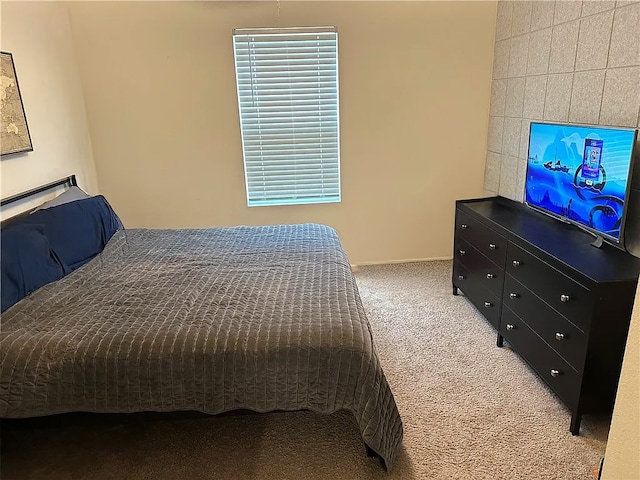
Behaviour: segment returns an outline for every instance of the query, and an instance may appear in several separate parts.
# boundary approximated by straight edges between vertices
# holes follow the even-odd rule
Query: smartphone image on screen
[[[586,139],[584,151],[581,176],[584,178],[587,185],[592,185],[599,180],[603,141],[594,139]]]

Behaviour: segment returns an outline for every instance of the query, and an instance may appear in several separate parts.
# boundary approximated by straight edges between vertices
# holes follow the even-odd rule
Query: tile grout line
[[[552,25],[551,30],[551,37],[549,45],[549,49],[547,57],[547,66],[545,75],[547,76],[545,87],[545,92],[543,102],[543,106],[542,119],[545,120],[545,114],[547,102],[547,94],[549,83],[548,81],[550,73],[550,64],[551,54],[553,42],[553,30],[555,27],[555,25]],[[552,18],[552,24],[555,18],[556,5],[554,1],[554,12]]]
[[[571,73],[572,77],[571,78],[571,88],[569,102],[569,108],[567,114],[567,121],[570,121],[571,114],[570,114],[573,101],[573,91],[575,83],[575,76],[579,45],[580,45],[580,39],[582,27],[582,18],[578,18],[578,37],[576,42],[576,46],[574,58],[574,62]],[[585,4],[582,4],[581,8],[582,10],[582,6]]]
[[[601,125],[601,119],[602,109],[604,98],[605,88],[607,80],[608,74],[608,69],[610,58],[610,53],[612,40],[612,36],[615,22],[616,13],[616,9],[614,9],[613,12],[610,32],[609,35],[609,40],[607,52],[607,59],[605,69],[605,75],[603,81],[602,90],[600,100],[600,104],[598,114],[598,125]]]

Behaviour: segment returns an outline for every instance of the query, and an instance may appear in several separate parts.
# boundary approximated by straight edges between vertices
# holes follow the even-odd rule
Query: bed
[[[372,334],[348,260],[334,229],[316,224],[169,230],[124,229],[110,207],[105,225],[114,230],[96,255],[72,269],[63,260],[63,276],[35,290],[2,312],[0,332],[0,418],[24,418],[70,412],[100,412],[104,413],[194,411],[217,414],[234,410],[252,410],[256,412],[307,410],[327,414],[346,409],[354,415],[369,455],[377,455],[389,471],[402,439],[402,424],[393,396],[376,355]],[[61,217],[57,212],[90,202],[87,198],[47,208],[56,222]],[[61,240],[53,238],[52,255],[63,258],[55,244]],[[39,217],[31,229],[41,233]],[[26,224],[35,213],[15,221]],[[10,222],[3,235],[18,227]],[[54,228],[45,224],[44,236]]]

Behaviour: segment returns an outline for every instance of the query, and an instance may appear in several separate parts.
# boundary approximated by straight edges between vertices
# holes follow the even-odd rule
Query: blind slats
[[[265,161],[270,155],[277,154],[285,159],[289,157],[291,153],[295,153],[302,154],[307,153],[316,157],[318,152],[325,155],[337,153],[338,147],[335,141],[333,145],[317,147],[319,146],[313,144],[295,145],[295,144],[284,146],[276,145],[278,146],[263,146],[259,147],[260,157]]]
[[[335,69],[329,70],[305,71],[284,70],[276,71],[250,71],[247,69],[245,73],[239,72],[237,80],[244,85],[248,83],[252,84],[252,82],[265,83],[277,81],[285,81],[291,77],[295,77],[297,81],[311,82],[314,80],[318,82],[327,81],[329,83],[336,73]]]
[[[265,136],[256,135],[255,138],[245,138],[245,143],[250,147],[271,146],[277,146],[282,145],[288,148],[291,145],[297,145],[314,144],[321,147],[326,142],[332,142],[337,145],[338,140],[336,135],[330,136],[332,135],[321,136],[314,133],[308,134],[299,132],[295,136],[285,134],[263,135]]]
[[[249,206],[338,202],[340,198],[339,138],[337,62],[337,32],[322,28],[315,32],[309,29],[298,31],[287,29],[277,34],[267,29],[233,34],[237,87],[248,202]]]
[[[250,185],[259,187],[263,186],[275,191],[277,190],[282,191],[282,190],[291,191],[291,179],[284,177],[277,180],[272,180],[268,182],[259,182],[261,181],[250,182]],[[304,187],[307,190],[324,190],[324,186],[322,182],[320,184],[318,177],[313,177],[309,176],[296,181],[296,188],[292,191],[297,191]],[[326,187],[330,187],[328,184]]]
[[[256,136],[263,135],[270,133],[276,134],[290,132],[292,134],[296,132],[304,132],[308,133],[313,132],[318,132],[318,125],[305,125],[301,122],[294,127],[288,129],[282,127],[291,126],[287,124],[257,125],[252,125],[251,128],[246,127],[246,123],[242,122],[241,127],[246,128],[248,134],[254,133]],[[332,124],[326,124],[327,128],[330,129],[337,126],[336,121]]]

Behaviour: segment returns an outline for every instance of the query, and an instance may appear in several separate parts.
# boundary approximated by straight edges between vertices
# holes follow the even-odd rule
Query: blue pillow
[[[0,252],[1,274],[0,279],[1,303],[0,307],[2,312],[23,298],[44,285],[62,278],[66,274],[66,269],[52,248],[46,236],[42,225],[17,225],[4,228],[0,231]]]
[[[16,220],[15,224],[35,224],[44,226],[44,231],[53,249],[65,266],[71,270],[75,270],[89,261],[103,250],[106,244],[116,231],[122,228],[122,223],[103,196],[100,195],[36,211],[31,214]]]

